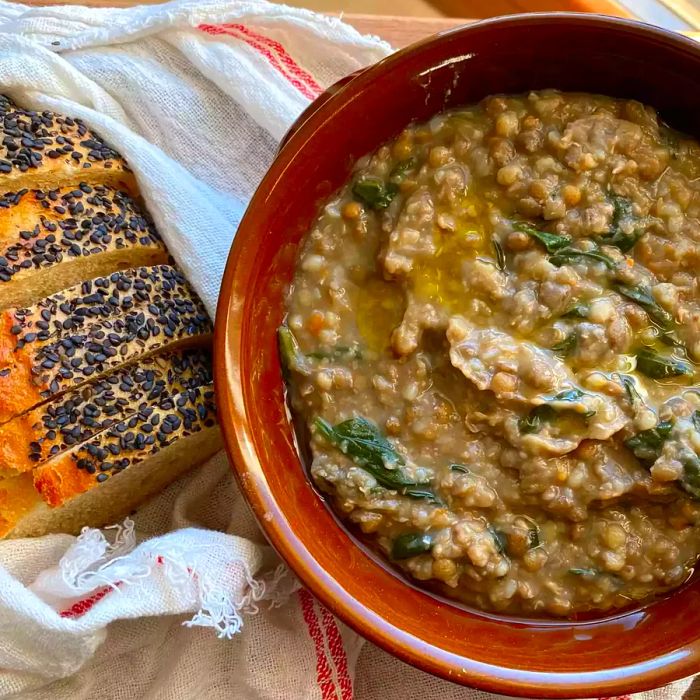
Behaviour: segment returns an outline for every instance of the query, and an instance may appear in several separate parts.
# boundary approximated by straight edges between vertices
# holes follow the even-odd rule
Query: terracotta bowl
[[[700,583],[692,583],[673,595],[633,611],[584,622],[512,619],[458,607],[412,587],[359,546],[339,524],[309,482],[297,452],[285,405],[275,331],[283,316],[283,299],[292,277],[298,243],[314,219],[319,204],[346,181],[353,162],[399,132],[411,119],[424,120],[446,108],[475,102],[492,93],[510,93],[550,87],[634,98],[656,106],[669,124],[700,136],[700,47],[687,38],[637,23],[598,16],[557,13],[522,15],[489,20],[444,33],[392,55],[319,100],[303,116],[260,185],[238,230],[225,273],[216,322],[216,383],[225,438],[241,488],[271,543],[303,582],[330,609],[362,635],[411,664],[452,681],[510,695],[546,697],[585,697],[626,693],[651,688],[700,671]]]

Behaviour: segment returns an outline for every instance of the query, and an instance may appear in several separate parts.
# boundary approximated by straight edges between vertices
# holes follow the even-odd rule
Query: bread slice
[[[203,387],[187,389],[156,407],[149,407],[117,423],[88,440],[53,458],[33,471],[0,482],[0,537],[38,536],[50,532],[76,532],[85,525],[97,527],[114,521],[128,513],[149,495],[161,489],[182,473],[220,450],[221,442],[215,415],[213,388],[210,384]]]
[[[174,266],[153,225],[131,197],[139,197],[135,179],[122,157],[78,119],[24,109],[0,94],[3,137],[0,150],[0,212],[0,537],[41,535],[50,532],[77,532],[83,527],[108,525],[132,511],[139,503],[221,448],[220,432],[216,422],[209,351],[198,348],[209,344],[213,327],[198,297]]]
[[[18,107],[6,96],[0,94],[0,121],[2,125],[2,142],[0,146],[0,192],[16,192],[23,189],[51,189],[78,182],[107,184],[136,193],[135,179],[123,159],[81,120],[60,115],[47,111],[38,112]]]
[[[73,390],[14,418],[0,426],[0,478],[9,478],[31,470],[51,458],[92,437],[130,414],[149,406],[157,406],[174,395],[187,389],[212,383],[211,355],[209,349],[192,349],[164,353],[140,359],[136,364],[125,366],[91,383]]]
[[[116,272],[107,277],[100,277],[50,296],[26,309],[10,309],[0,313],[0,424],[64,392],[93,380],[124,364],[162,349],[172,349],[180,345],[200,345],[208,340],[212,331],[212,325],[200,300],[179,271],[171,266],[161,265]]]
[[[46,296],[90,278],[127,268],[168,262],[169,256],[153,225],[127,193],[104,185],[92,185],[81,181],[80,185],[51,190],[22,190],[0,196],[0,309],[16,306],[26,306]]]

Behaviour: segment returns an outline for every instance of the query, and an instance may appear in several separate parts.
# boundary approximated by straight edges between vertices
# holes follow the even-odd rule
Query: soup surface
[[[700,358],[700,145],[661,124],[653,110],[639,103],[593,95],[545,91],[522,96],[492,96],[476,106],[442,113],[426,124],[414,125],[356,164],[350,182],[325,205],[301,248],[280,342],[294,409],[310,427],[313,478],[344,520],[355,525],[396,567],[452,597],[487,610],[562,616],[629,605],[683,584],[700,555],[700,394],[697,363]]]

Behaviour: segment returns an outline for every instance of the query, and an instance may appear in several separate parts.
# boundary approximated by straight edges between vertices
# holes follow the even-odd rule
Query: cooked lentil
[[[311,428],[312,476],[340,513],[405,573],[473,606],[512,613],[562,616],[626,606],[677,587],[689,577],[700,553],[700,396],[697,364],[700,359],[700,145],[662,124],[653,110],[639,103],[600,96],[543,91],[523,96],[495,96],[475,106],[439,114],[426,124],[409,126],[393,141],[357,162],[351,181],[324,206],[302,246],[280,339],[294,406]]]

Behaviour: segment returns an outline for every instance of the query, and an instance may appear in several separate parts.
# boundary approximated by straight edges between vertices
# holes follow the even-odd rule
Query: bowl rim
[[[245,245],[255,236],[251,226],[245,227],[251,210],[250,204],[240,223],[226,262],[216,313],[214,339],[214,374],[220,422],[226,448],[239,486],[266,537],[280,556],[318,600],[357,633],[403,661],[441,678],[489,692],[521,697],[574,698],[633,693],[653,689],[700,671],[700,637],[683,647],[687,654],[674,654],[663,666],[651,663],[655,658],[626,667],[623,675],[615,674],[616,668],[575,673],[518,670],[514,673],[504,673],[505,668],[444,652],[441,657],[425,655],[425,649],[434,646],[421,640],[390,637],[386,626],[377,623],[378,616],[365,608],[349,607],[342,598],[351,596],[327,579],[322,581],[310,568],[308,557],[289,541],[293,531],[284,520],[273,516],[284,511],[251,458],[253,452],[241,374],[240,354],[233,339],[240,339],[244,305],[234,299],[234,279]],[[636,20],[576,12],[544,12],[507,15],[477,21],[440,32],[401,49],[359,72],[320,104],[317,110],[308,109],[288,133],[284,144],[251,198],[251,203],[265,198],[265,193],[279,180],[298,149],[312,137],[317,126],[332,116],[335,106],[360,84],[367,83],[414,51],[485,26],[506,27],[538,23],[576,22],[593,26],[631,31],[700,55],[700,43],[681,34]]]

